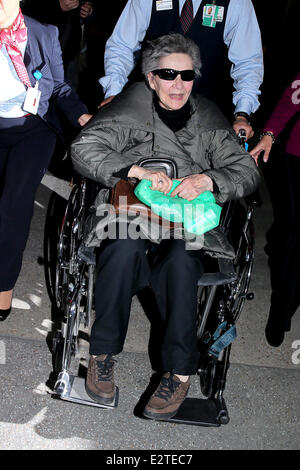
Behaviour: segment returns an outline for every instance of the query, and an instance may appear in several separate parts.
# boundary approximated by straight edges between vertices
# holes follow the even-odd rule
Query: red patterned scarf
[[[23,15],[20,9],[18,16],[9,28],[5,28],[0,31],[0,46],[5,45],[8,53],[16,70],[17,74],[20,79],[27,87],[31,87],[31,85],[25,65],[23,59],[22,54],[19,48],[19,44],[27,40],[27,28],[25,24]]]

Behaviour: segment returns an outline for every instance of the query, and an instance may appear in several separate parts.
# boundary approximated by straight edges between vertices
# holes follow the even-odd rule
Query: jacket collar
[[[28,73],[30,81],[33,87],[35,84],[35,80],[33,76],[34,67],[33,63],[34,53],[35,48],[34,47],[35,36],[34,31],[34,26],[30,18],[25,15],[24,14],[24,18],[25,24],[27,28],[27,42],[24,55],[24,63]]]

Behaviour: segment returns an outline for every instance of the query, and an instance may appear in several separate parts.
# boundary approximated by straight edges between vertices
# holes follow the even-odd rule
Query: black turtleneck
[[[190,103],[188,100],[180,109],[176,110],[169,110],[162,107],[159,103],[159,99],[155,92],[153,99],[155,109],[160,119],[174,132],[181,130],[185,126],[191,115],[191,110]]]

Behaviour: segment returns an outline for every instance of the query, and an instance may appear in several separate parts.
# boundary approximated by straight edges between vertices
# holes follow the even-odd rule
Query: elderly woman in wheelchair
[[[74,167],[78,173],[109,188],[113,188],[120,179],[151,180],[152,188],[166,194],[172,189],[172,180],[165,172],[139,166],[139,161],[145,157],[157,159],[169,157],[176,163],[180,184],[171,193],[190,202],[205,191],[212,192],[218,204],[244,197],[254,191],[259,181],[259,174],[254,161],[241,146],[227,121],[213,103],[199,96],[193,96],[191,92],[201,66],[199,50],[192,41],[178,34],[171,34],[149,42],[143,53],[142,66],[146,81],[133,84],[94,117],[72,144],[71,150]],[[90,347],[90,358],[86,383],[86,392],[97,404],[110,404],[114,399],[116,387],[113,374],[114,356],[122,351],[129,319],[132,296],[146,286],[151,286],[164,324],[164,333],[161,348],[161,359],[163,374],[159,385],[144,409],[144,416],[154,419],[168,419],[176,414],[188,392],[191,376],[197,372],[199,351],[197,345],[197,284],[204,271],[203,258],[207,252],[213,257],[234,258],[234,252],[221,230],[217,228],[206,233],[198,245],[197,239],[190,247],[184,236],[183,230],[181,239],[169,235],[168,239],[130,238],[129,229],[126,236],[120,237],[118,229],[115,237],[98,240],[99,247],[95,293],[96,319],[91,330]],[[147,254],[151,250],[151,259]]]

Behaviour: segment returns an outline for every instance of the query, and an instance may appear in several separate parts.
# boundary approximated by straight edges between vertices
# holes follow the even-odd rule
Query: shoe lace
[[[168,401],[171,396],[175,393],[180,384],[179,382],[173,380],[172,376],[168,376],[170,377],[162,377],[160,384],[154,395],[157,397],[165,400]]]
[[[99,381],[111,381],[113,377],[113,371],[114,363],[116,362],[112,357],[108,355],[104,361],[96,361],[97,375]]]

